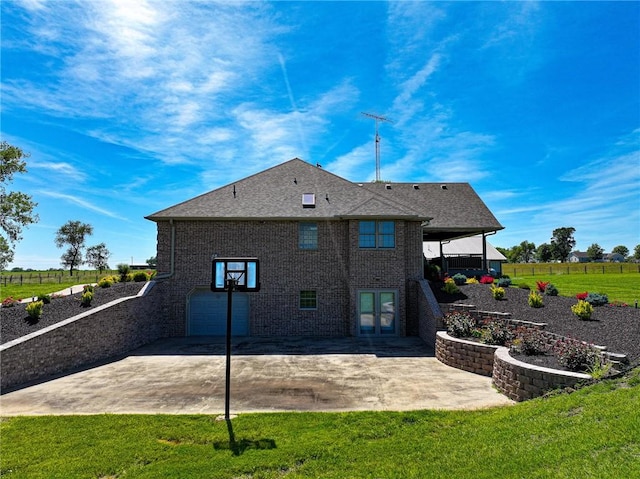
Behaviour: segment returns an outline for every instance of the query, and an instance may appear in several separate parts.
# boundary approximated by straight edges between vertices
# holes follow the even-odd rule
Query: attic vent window
[[[445,184],[441,184],[440,186],[442,190],[447,190],[447,185]]]
[[[389,190],[391,189],[391,184],[386,184],[385,187],[388,191]]]
[[[315,208],[316,203],[315,200],[315,194],[313,193],[304,193],[302,196],[302,206],[305,208]]]
[[[413,184],[413,188],[414,190],[418,190],[419,189],[419,185],[417,184]]]

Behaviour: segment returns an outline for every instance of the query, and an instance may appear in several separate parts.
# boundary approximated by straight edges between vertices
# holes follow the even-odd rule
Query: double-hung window
[[[359,248],[395,248],[395,221],[378,221],[368,220],[359,222]]]
[[[318,228],[317,223],[313,222],[299,222],[299,235],[298,237],[299,249],[304,249],[313,250],[318,249]]]
[[[314,290],[301,290],[299,298],[299,308],[303,310],[313,310],[317,309],[317,292]]]

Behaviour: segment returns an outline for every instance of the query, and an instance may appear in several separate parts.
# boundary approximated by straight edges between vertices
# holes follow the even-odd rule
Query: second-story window
[[[359,248],[395,248],[395,221],[378,221],[368,220],[359,222]]]
[[[300,222],[299,225],[299,237],[298,237],[300,249],[318,249],[318,228],[317,223],[313,222]]]

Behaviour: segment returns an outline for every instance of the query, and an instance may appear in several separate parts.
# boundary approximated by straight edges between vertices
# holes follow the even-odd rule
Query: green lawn
[[[99,278],[112,274],[118,273],[114,271],[107,271],[100,273],[97,271],[85,270],[75,271],[73,276],[69,276],[69,272],[53,271],[7,272],[0,273],[0,300],[10,297],[17,299],[22,299],[37,296],[43,294],[51,294],[72,286],[90,283],[96,283]]]
[[[569,478],[605,478],[640,477],[640,369],[636,369],[625,378],[604,381],[569,395],[563,394],[506,407],[477,411],[421,411],[401,413],[382,412],[254,414],[242,415],[232,421],[232,431],[211,416],[152,416],[118,415],[5,418],[0,425],[1,440],[0,475],[15,478],[240,478],[244,479],[307,478]]]
[[[536,286],[536,281],[549,281],[557,287],[560,295],[573,297],[579,292],[595,292],[607,294],[610,302],[617,300],[634,306],[636,300],[640,302],[640,274],[634,273],[621,274],[613,273],[603,274],[544,274],[511,276],[512,283],[515,287],[521,283],[527,283],[534,290]]]

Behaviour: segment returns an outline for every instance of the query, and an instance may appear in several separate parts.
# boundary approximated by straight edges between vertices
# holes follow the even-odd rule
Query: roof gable
[[[448,239],[504,229],[468,183],[354,183],[302,160],[295,158],[281,164],[147,216],[151,221],[176,220],[288,220],[352,218],[397,218],[423,222],[423,240]],[[302,201],[303,194],[315,194],[315,206],[306,208]]]
[[[409,205],[394,200],[381,197],[376,193],[359,186],[334,174],[296,158],[256,174],[155,213],[146,218],[151,220],[174,219],[281,219],[330,218],[361,215],[367,216],[376,215],[413,218],[418,219],[418,212]],[[304,207],[302,203],[303,194],[315,193],[315,207]]]

